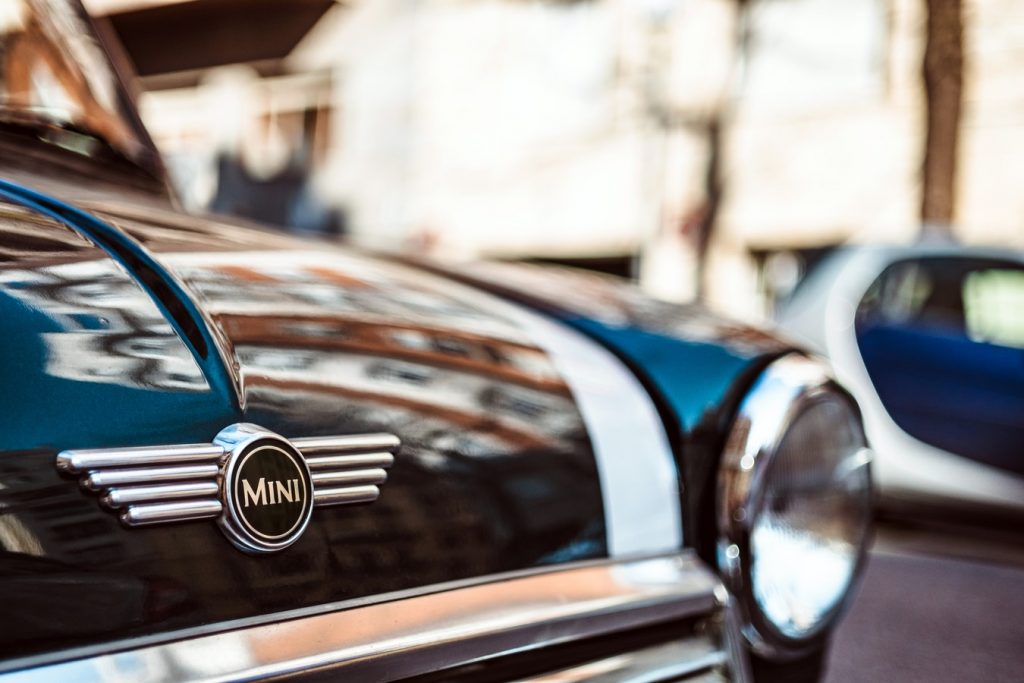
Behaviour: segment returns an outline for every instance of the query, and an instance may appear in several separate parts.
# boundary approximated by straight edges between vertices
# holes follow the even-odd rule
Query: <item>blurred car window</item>
[[[112,151],[150,170],[157,155],[131,111],[128,99],[89,20],[78,3],[67,0],[0,0],[0,126],[6,131],[29,130],[39,139],[70,151],[90,156],[109,156],[101,153]]]
[[[957,332],[976,341],[1024,348],[1024,322],[1018,312],[1024,309],[1024,265],[999,259],[958,257],[929,257],[897,262],[885,269],[868,290],[858,307],[857,322],[858,330],[878,324],[905,324]]]
[[[1005,346],[1024,348],[1024,318],[1021,314],[1024,309],[1024,268],[995,268],[975,271],[968,274],[964,284],[964,294],[967,330],[971,338]]]
[[[896,262],[881,273],[857,307],[856,336],[864,365],[887,412],[902,430],[927,444],[1000,468],[1024,474],[1024,459],[1019,458],[1019,445],[1024,439],[1024,329],[1019,314],[1024,308],[1024,265],[1007,260],[975,257],[925,257]]]

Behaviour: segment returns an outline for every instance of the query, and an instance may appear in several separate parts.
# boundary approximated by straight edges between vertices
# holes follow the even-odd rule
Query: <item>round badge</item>
[[[302,534],[310,520],[313,504],[313,488],[310,474],[303,456],[284,439],[264,432],[232,445],[224,471],[224,510],[220,522],[230,539],[243,549],[258,552],[268,552],[282,549],[294,543]]]

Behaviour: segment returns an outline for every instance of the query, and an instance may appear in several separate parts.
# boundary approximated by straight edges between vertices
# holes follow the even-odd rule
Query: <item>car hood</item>
[[[604,345],[631,369],[657,404],[673,448],[682,488],[684,538],[708,563],[715,563],[718,539],[717,522],[712,511],[716,509],[718,464],[739,403],[763,368],[782,355],[801,351],[797,345],[776,331],[758,329],[727,319],[695,304],[680,304],[652,299],[621,279],[563,267],[506,263],[469,264],[456,271],[421,262],[420,267],[443,271],[446,275],[540,310]]]
[[[445,270],[426,264],[421,265],[545,312],[598,340],[622,358],[671,411],[670,426],[686,436],[705,424],[731,419],[730,394],[738,395],[747,389],[742,377],[756,374],[767,362],[799,347],[778,330],[762,329],[728,319],[696,303],[682,304],[651,298],[633,284],[612,276],[566,267],[505,262],[468,264],[457,271]]]
[[[0,209],[0,300],[6,352],[0,361],[8,389],[0,415],[0,597],[5,605],[0,657],[203,627],[224,628],[288,610],[314,608],[515,570],[607,555],[605,520],[593,448],[574,396],[547,354],[486,295],[439,277],[365,255],[181,214],[157,206],[119,205],[93,197],[73,207],[6,187]],[[396,433],[403,442],[379,502],[317,511],[307,532],[286,552],[255,558],[233,548],[210,521],[128,530],[53,466],[58,450],[209,442],[220,429],[234,422],[253,422],[288,438],[374,432]]]

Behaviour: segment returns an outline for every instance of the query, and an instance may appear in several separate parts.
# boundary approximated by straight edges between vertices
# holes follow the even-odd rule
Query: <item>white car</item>
[[[881,507],[892,511],[951,510],[1015,516],[1024,513],[1024,254],[1006,251],[950,246],[851,247],[838,250],[812,271],[778,312],[778,323],[830,359],[837,375],[861,405],[868,437],[876,455],[874,468]]]

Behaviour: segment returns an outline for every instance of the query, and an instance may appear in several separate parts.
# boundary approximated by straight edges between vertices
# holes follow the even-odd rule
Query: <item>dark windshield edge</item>
[[[136,159],[129,157],[97,136],[68,129],[58,125],[50,126],[21,122],[5,121],[0,118],[0,146],[17,150],[15,155],[3,154],[4,165],[39,171],[38,163],[56,164],[70,172],[81,172],[86,168],[96,181],[107,181],[174,200],[164,175],[155,175]],[[61,144],[70,141],[73,135],[87,141],[88,150],[79,150],[72,144]],[[60,140],[60,136],[68,136],[66,140]]]
[[[169,179],[166,168],[154,142],[138,113],[137,100],[139,93],[129,57],[118,39],[108,19],[96,19],[83,10],[82,14],[92,27],[96,39],[108,57],[116,79],[119,83],[118,96],[124,116],[129,119],[145,149],[145,153],[141,163],[145,164],[144,170],[161,183],[169,197],[176,202],[177,198]]]

